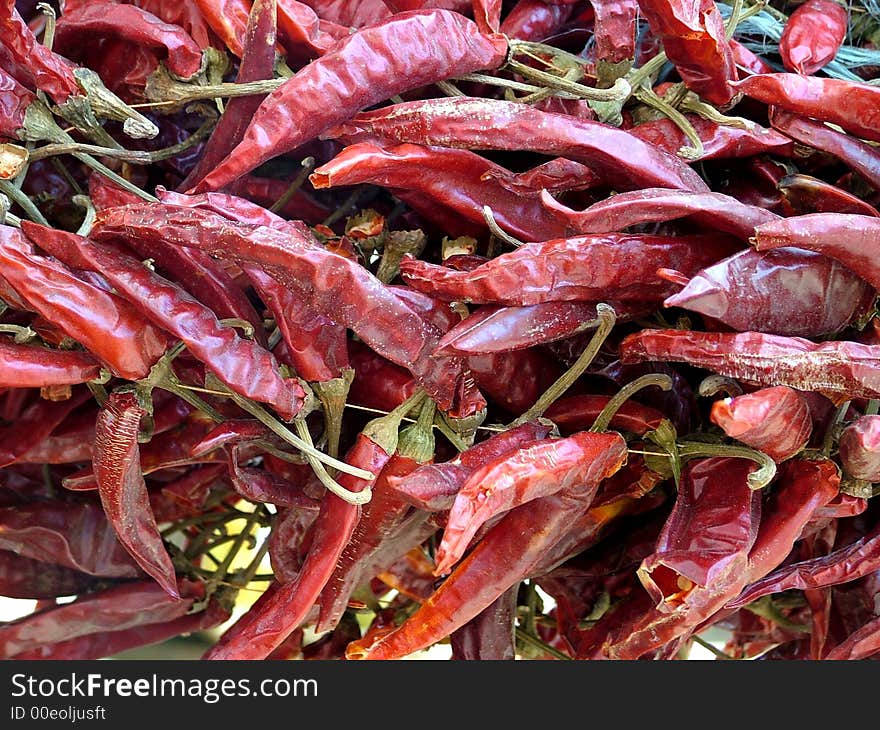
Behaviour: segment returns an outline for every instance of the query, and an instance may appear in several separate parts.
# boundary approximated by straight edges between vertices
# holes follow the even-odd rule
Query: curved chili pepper
[[[715,3],[710,0],[689,1],[685,0],[639,0],[639,7],[650,27],[652,34],[662,41],[664,51],[689,89],[713,104],[723,106],[729,104],[736,94],[730,83],[737,78],[734,58],[726,37],[723,19]]]
[[[453,660],[485,660],[494,661],[515,659],[515,623],[518,591],[519,585],[510,588],[476,616],[450,635]]]
[[[141,471],[137,439],[140,421],[145,412],[132,393],[114,392],[101,409],[96,424],[93,464],[102,505],[121,542],[144,570],[155,579],[162,589],[175,598],[179,597],[174,567],[162,541],[149,501],[146,485]]]
[[[421,201],[408,197],[415,193],[470,221],[484,226],[483,206],[490,205],[497,223],[512,234],[527,240],[542,240],[565,235],[565,226],[543,209],[535,195],[524,195],[509,191],[496,182],[496,176],[505,172],[497,165],[469,151],[407,144],[383,147],[368,143],[359,143],[347,147],[329,162],[316,169],[308,178],[317,190],[366,183],[390,187],[396,194],[403,191],[410,207],[422,213]]]
[[[247,44],[246,33],[251,5],[247,0],[193,0],[205,22],[231,52],[238,57],[243,59],[245,55],[244,49]],[[274,47],[274,40],[268,44]]]
[[[54,350],[34,345],[15,344],[11,339],[3,338],[0,342],[0,387],[23,388],[33,387],[40,388],[55,385],[63,385],[83,383],[96,379],[100,375],[101,366],[92,356],[84,352],[67,350]]]
[[[236,82],[242,83],[272,78],[275,64],[276,0],[257,0],[250,11],[250,15],[245,15],[243,32],[227,34],[241,39],[237,50],[232,51],[241,58]],[[179,190],[187,189],[199,181],[223,160],[241,140],[248,123],[265,96],[254,95],[229,99],[222,115],[204,148],[198,162],[180,185]],[[225,1],[224,5],[233,7],[211,8],[206,17],[215,18],[215,25],[224,30],[233,24],[238,25],[242,22],[237,12],[247,12],[247,3],[243,0]],[[217,1],[206,2],[202,0],[202,5],[215,5]]]
[[[834,58],[843,43],[847,33],[849,17],[847,9],[833,0],[808,0],[793,11],[786,23],[779,40],[779,54],[786,70],[807,75],[814,74]]]
[[[147,47],[160,51],[169,70],[181,78],[190,78],[200,71],[202,60],[201,49],[183,29],[163,22],[153,14],[135,6],[98,1],[71,11],[67,11],[58,19],[56,27],[55,46],[59,51],[67,55],[75,56],[81,46],[94,43],[96,38],[107,36],[122,39],[140,47]]]
[[[91,503],[67,503],[56,499],[0,509],[0,549],[9,550],[23,557],[54,565],[62,566],[81,573],[104,578],[132,578],[143,575],[129,554],[118,541],[114,531],[100,507]]]
[[[597,395],[572,395],[557,400],[545,411],[544,416],[555,423],[561,431],[571,433],[590,428],[611,399],[611,396]],[[639,435],[643,435],[657,428],[665,418],[663,412],[627,399],[612,417],[609,425],[615,429],[627,431]]]
[[[349,29],[331,22],[321,19],[309,5],[295,0],[277,0],[277,14],[279,35],[290,57],[297,58],[303,55],[307,57],[321,56],[332,49],[337,43],[348,35]]]
[[[681,291],[664,300],[666,307],[680,307],[712,317],[739,331],[756,331],[781,335],[813,337],[840,331],[869,308],[874,298],[869,287],[848,269],[823,255],[795,248],[783,248],[765,252],[748,249],[737,253],[696,274]]]
[[[662,222],[685,217],[707,228],[720,230],[746,240],[753,235],[755,226],[776,220],[778,216],[764,209],[742,203],[732,197],[719,193],[705,193],[657,188],[647,188],[639,191],[619,193],[610,198],[596,203],[582,211],[575,211],[560,202],[547,192],[542,192],[541,199],[542,205],[559,216],[567,225],[569,234],[594,234],[622,231],[631,226],[657,221]]]
[[[876,289],[880,289],[880,266],[873,251],[880,228],[880,219],[870,216],[834,213],[815,213],[776,221],[756,227],[752,243],[759,252],[784,247],[796,247],[818,252],[838,261]]]
[[[129,304],[114,294],[104,291],[81,280],[61,264],[36,254],[29,241],[16,229],[0,225],[0,272],[30,306],[101,360],[115,374],[126,379],[135,380],[145,377],[168,346],[167,336],[152,325]]]
[[[545,189],[552,193],[589,189],[601,184],[601,177],[584,164],[563,158],[557,158],[520,173],[513,173],[507,170],[498,170],[495,178],[499,185],[509,191],[521,194],[538,193]],[[487,177],[496,174],[490,171],[485,173]]]
[[[531,41],[541,41],[559,31],[565,24],[572,14],[573,8],[569,5],[549,5],[541,0],[519,0],[506,16],[500,27],[500,32],[510,38]]]
[[[548,302],[524,307],[509,307],[490,305],[481,306],[446,332],[437,347],[437,354],[468,356],[509,352],[570,337],[595,327],[598,321],[596,315],[596,305],[588,302]],[[618,322],[626,321],[651,306],[631,302],[614,302],[613,306]]]
[[[835,130],[826,125],[771,106],[770,121],[772,126],[798,142],[834,156],[839,159],[854,172],[863,178],[875,188],[880,189],[880,152],[873,146]],[[826,0],[830,3],[835,0]]]
[[[734,59],[738,68],[744,69],[753,74],[758,74],[773,73],[773,68],[765,60],[758,56],[751,50],[735,39],[728,39]]]
[[[709,418],[730,437],[765,453],[778,462],[788,459],[802,450],[809,441],[813,426],[808,406],[796,391],[786,386],[777,386],[714,402]]]
[[[807,175],[797,174],[786,176],[777,183],[777,188],[782,194],[787,205],[798,215],[829,212],[880,217],[880,211],[859,197],[831,184]]]
[[[507,53],[507,43],[501,37],[485,37],[471,21],[456,13],[440,10],[395,15],[379,24],[357,31],[342,42],[331,52],[305,67],[263,102],[249,125],[245,138],[222,164],[199,183],[194,192],[221,188],[269,159],[292,149],[314,138],[333,125],[349,118],[360,110],[400,93],[443,79],[478,70],[495,68],[503,62]],[[436,39],[443,37],[443,47],[437,46]]]
[[[874,415],[869,415],[861,417],[846,427],[841,434],[839,441],[839,453],[841,464],[845,472],[854,478],[872,482],[880,481],[880,416]]]
[[[405,143],[475,149],[516,151],[524,149],[544,154],[561,156],[587,165],[614,186],[623,190],[660,187],[706,192],[707,187],[703,180],[679,158],[642,141],[627,131],[594,122],[539,111],[526,104],[479,98],[456,97],[447,99],[407,102],[360,114],[328,134],[333,135],[365,132]],[[492,119],[492,129],[487,128],[484,119]]]
[[[757,332],[725,333],[646,329],[626,337],[620,345],[621,362],[671,361],[684,362],[727,376],[765,386],[785,385],[803,391],[818,391],[834,398],[876,397],[880,390],[880,348],[849,341],[832,341],[816,344],[804,339],[767,335]]]
[[[737,90],[754,99],[812,119],[834,123],[853,135],[874,141],[880,141],[880,117],[877,110],[880,97],[880,88],[867,84],[833,78],[777,73],[749,76],[733,84]]]
[[[555,544],[573,519],[588,508],[600,481],[618,470],[626,458],[625,444],[619,435],[593,433],[582,457],[592,465],[587,479],[574,493],[562,492],[536,500],[510,511],[492,528],[431,597],[401,626],[370,645],[362,641],[350,644],[345,655],[350,659],[387,659],[401,657],[431,645],[459,628],[486,608],[508,589],[533,573],[534,568]]]
[[[354,261],[326,250],[304,233],[282,232],[238,224],[204,210],[177,208],[173,206],[128,206],[101,213],[93,231],[94,236],[147,236],[241,261],[257,262],[275,278],[308,301],[315,311],[354,330],[368,345],[387,358],[411,370],[441,407],[457,415],[469,415],[482,409],[485,403],[468,380],[462,362],[455,358],[431,359],[439,336],[434,329],[367,270]]]
[[[406,256],[400,265],[401,275],[408,285],[442,299],[521,306],[556,301],[640,300],[649,301],[668,296],[670,284],[656,278],[657,268],[669,268],[694,272],[735,250],[736,246],[722,236],[671,237],[616,234],[607,234],[560,239],[523,245],[514,251],[505,253],[470,272],[455,271]]]
[[[170,621],[184,615],[192,605],[199,594],[204,594],[203,588],[198,584],[183,582],[181,586],[185,598],[180,598],[176,589],[173,598],[150,581],[125,584],[82,597],[73,602],[40,612],[0,627],[0,656],[8,659],[28,651],[37,650],[42,646],[108,630],[120,631],[145,624]]]
[[[96,582],[96,578],[71,569],[34,560],[7,550],[0,550],[0,596],[23,599],[48,599],[79,594],[87,590]]]

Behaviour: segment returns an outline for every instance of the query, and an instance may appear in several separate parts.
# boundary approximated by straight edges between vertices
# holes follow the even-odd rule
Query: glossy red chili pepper
[[[91,503],[67,503],[56,499],[0,508],[0,549],[11,551],[25,558],[33,559],[45,564],[59,565],[85,574],[107,578],[131,578],[142,576],[141,571],[117,539],[115,533],[100,507]]]
[[[297,147],[364,108],[398,94],[439,80],[474,71],[499,67],[506,57],[507,44],[501,37],[485,37],[471,21],[458,14],[440,10],[399,15],[351,35],[331,52],[304,68],[263,102],[254,117],[243,140],[223,163],[197,186],[196,192],[221,188],[271,158]],[[436,38],[445,38],[442,48],[437,46]],[[352,69],[362,69],[354,75]]]
[[[649,187],[663,187],[703,192],[708,190],[702,179],[679,158],[644,142],[626,131],[598,123],[540,111],[525,104],[480,98],[455,97],[447,99],[408,102],[360,114],[329,135],[367,133],[407,143],[474,149],[518,151],[524,149],[544,154],[562,156],[587,165],[618,189],[627,190]],[[485,119],[492,119],[492,131],[485,125]]]
[[[873,252],[874,243],[880,229],[880,219],[870,216],[852,215],[836,213],[816,213],[776,221],[756,227],[752,243],[759,252],[784,247],[796,247],[814,251],[835,259],[854,272],[876,289],[880,288],[880,267]]]
[[[681,218],[692,220],[702,227],[727,232],[746,241],[752,235],[756,226],[776,220],[778,216],[764,209],[744,204],[729,196],[719,193],[696,193],[688,191],[652,188],[636,191],[619,193],[610,198],[596,203],[582,211],[574,211],[546,192],[542,193],[541,200],[544,207],[558,215],[568,228],[567,234],[592,234],[622,231],[631,226],[652,222],[664,222]]]
[[[411,370],[441,407],[457,415],[469,415],[484,408],[484,401],[465,377],[466,372],[461,361],[455,358],[431,359],[439,334],[359,263],[325,250],[304,232],[294,236],[294,230],[282,232],[235,223],[207,211],[183,209],[170,206],[128,206],[102,213],[93,230],[95,236],[149,236],[237,260],[260,264],[267,272],[307,300],[314,310],[353,330],[378,353]],[[162,230],[154,228],[161,220]]]
[[[701,267],[714,262],[736,249],[736,244],[721,236],[668,237],[619,234],[606,234],[553,240],[528,244],[501,255],[472,271],[460,272],[407,257],[400,263],[401,275],[408,285],[442,299],[516,306],[525,306],[554,301],[596,301],[600,299],[650,301],[668,295],[670,285],[655,276],[658,267],[695,272]]]
[[[132,393],[113,392],[102,407],[96,423],[93,464],[102,505],[121,542],[145,571],[172,597],[179,598],[174,567],[162,541],[154,516],[150,508],[147,490],[141,470],[137,439],[140,421],[145,412]]]
[[[109,630],[119,631],[146,624],[169,621],[184,615],[204,589],[198,584],[184,582],[181,586],[185,598],[170,597],[151,581],[124,584],[82,597],[75,601],[24,618],[0,627],[0,656],[7,659],[55,643]]]
[[[372,643],[361,641],[350,644],[345,655],[350,659],[387,659],[401,657],[431,645],[459,628],[486,608],[508,589],[533,573],[533,569],[558,540],[572,519],[587,509],[601,480],[618,470],[626,458],[625,444],[620,436],[609,434],[591,434],[590,444],[583,452],[584,460],[591,464],[590,474],[574,493],[566,491],[539,499],[510,511],[492,528],[446,580],[403,625]]]
[[[637,0],[598,0],[591,3],[595,15],[594,24],[594,54],[597,61],[615,64],[634,59],[639,8]]]
[[[95,578],[71,569],[34,560],[7,550],[0,550],[0,596],[22,599],[50,599],[78,594],[87,590],[96,582]]]
[[[183,29],[163,22],[154,15],[133,5],[117,4],[113,2],[92,2],[73,11],[67,11],[56,21],[55,48],[60,52],[72,57],[77,57],[80,48],[106,36],[121,39],[138,46],[150,48],[160,52],[169,70],[182,78],[190,78],[200,70],[202,62],[201,48]]]
[[[115,375],[132,380],[144,378],[168,346],[168,340],[164,333],[154,327],[130,304],[116,295],[93,286],[81,280],[62,264],[37,254],[31,244],[19,230],[0,225],[0,267],[5,278],[32,309],[60,328],[103,362]],[[29,229],[29,234],[42,234],[45,230]],[[34,239],[38,244],[45,236],[39,235]]]
[[[227,34],[240,40],[237,50],[232,51],[241,58],[236,81],[242,83],[272,78],[275,64],[276,0],[257,0],[250,11],[244,18],[244,28]],[[198,162],[178,188],[183,190],[193,186],[226,157],[241,140],[248,123],[265,96],[254,95],[229,99],[226,104],[224,112],[202,152]],[[224,29],[233,24],[241,24],[240,12],[247,12],[248,3],[244,0],[223,3],[233,7],[213,8],[204,14],[209,18],[214,18],[214,26]],[[202,1],[203,5],[217,5],[216,1],[208,2]],[[230,40],[224,39],[228,46]]]
[[[800,215],[829,212],[880,217],[880,211],[859,197],[827,182],[807,175],[796,174],[786,176],[777,183],[777,188],[782,194],[785,201],[795,214]]]
[[[786,23],[779,41],[779,54],[786,70],[808,75],[814,74],[835,57],[847,34],[849,18],[847,8],[832,0],[807,0],[793,11]]]
[[[877,111],[880,88],[868,84],[833,78],[777,73],[749,76],[734,84],[737,90],[752,98],[802,116],[822,121],[834,123],[853,135],[874,141],[880,141],[880,128]]]
[[[231,52],[240,58],[244,57],[244,48],[247,42],[245,38],[251,4],[246,0],[193,0],[205,22]],[[173,22],[167,19],[166,22]]]
[[[625,363],[656,361],[686,362],[726,376],[766,386],[786,385],[798,390],[821,392],[833,398],[877,397],[880,392],[880,367],[877,359],[880,354],[880,348],[847,341],[832,341],[816,344],[805,339],[766,335],[758,332],[726,333],[646,329],[625,337],[620,346],[621,361]]]
[[[13,139],[18,139],[18,132],[24,126],[26,110],[35,99],[35,95],[21,84],[17,80],[0,68],[0,137],[7,137]]]
[[[34,345],[16,344],[10,339],[0,339],[0,387],[22,388],[33,387],[41,388],[56,385],[83,383],[96,379],[100,375],[101,366],[92,356],[84,352],[68,350],[55,350]]]
[[[528,240],[538,240],[565,235],[565,228],[555,217],[544,211],[536,196],[512,192],[496,181],[507,173],[503,168],[470,151],[408,144],[383,147],[369,143],[359,143],[347,147],[332,160],[316,169],[309,179],[316,189],[367,183],[389,187],[398,197],[402,194],[413,209],[432,219],[431,210],[422,208],[421,198],[426,198],[449,213],[454,212],[469,221],[485,227],[483,206],[489,205],[498,224],[513,235]]]
[[[871,482],[880,481],[880,416],[874,415],[869,415],[861,417],[846,427],[841,434],[839,442],[839,453],[841,464],[846,473],[855,478]]]
[[[723,106],[729,104],[736,94],[730,83],[737,78],[734,56],[727,41],[723,19],[716,5],[710,0],[689,1],[677,0],[639,0],[639,7],[653,34],[662,41],[664,51],[689,89],[713,104]]]
[[[762,389],[742,395],[717,401],[712,405],[710,419],[730,437],[767,454],[777,462],[789,459],[803,449],[809,441],[813,425],[807,404],[795,390],[784,385]]]
[[[811,337],[825,335],[840,331],[869,308],[874,297],[869,288],[850,270],[823,255],[795,248],[783,248],[765,252],[744,250],[697,273],[681,291],[667,298],[664,303],[667,307],[680,307],[712,317],[739,331],[758,331],[770,334]]]
[[[573,8],[569,5],[550,5],[540,0],[519,0],[506,16],[500,27],[500,32],[511,38],[530,41],[541,41],[554,34],[561,29],[572,14]]]
[[[279,35],[291,58],[320,56],[332,49],[342,39],[348,34],[349,28],[321,19],[309,5],[295,0],[277,0],[277,14]]]
[[[773,73],[773,68],[765,60],[758,56],[751,50],[735,39],[730,39],[729,42],[734,59],[738,68],[743,69],[753,74],[758,74]],[[743,74],[739,74],[741,78]]]
[[[551,356],[539,348],[528,348],[509,352],[467,356],[467,365],[481,391],[492,402],[511,414],[519,414],[534,404],[541,395],[563,373],[559,363]]]

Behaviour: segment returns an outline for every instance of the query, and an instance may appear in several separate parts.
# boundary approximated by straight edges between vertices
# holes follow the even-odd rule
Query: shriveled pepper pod
[[[714,402],[710,415],[712,422],[721,427],[728,436],[767,454],[777,461],[783,461],[800,452],[808,442],[812,432],[812,421],[807,403],[794,389],[784,386],[777,386]]]
[[[880,415],[867,415],[859,418],[845,428],[841,434],[839,442],[839,456],[845,473],[854,478],[870,482],[880,482]]]
[[[809,0],[796,8],[787,21],[779,41],[779,53],[786,70],[807,75],[816,73],[835,57],[846,36],[848,25],[848,11],[844,6],[834,0]]]

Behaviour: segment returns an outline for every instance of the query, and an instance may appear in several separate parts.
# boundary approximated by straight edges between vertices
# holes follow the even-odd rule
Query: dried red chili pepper
[[[101,370],[100,364],[90,355],[84,352],[68,350],[55,350],[34,345],[16,344],[10,339],[0,339],[0,387],[24,388],[31,387],[39,388],[57,385],[84,383],[98,378]]]
[[[594,25],[594,54],[597,61],[612,64],[617,64],[635,59],[638,7],[636,0],[598,0],[590,3],[595,14]]]
[[[843,641],[838,644],[825,655],[823,659],[831,661],[867,659],[875,655],[880,649],[878,642],[880,635],[880,619],[876,618],[869,621],[856,631],[851,634]]]
[[[320,18],[348,27],[357,28],[375,24],[389,17],[392,13],[390,6],[381,0],[305,0],[306,4],[313,8]]]
[[[732,101],[736,93],[731,84],[737,77],[734,58],[726,37],[724,21],[716,5],[709,0],[700,0],[696,2],[685,2],[681,0],[639,0],[639,7],[650,27],[652,34],[662,41],[664,51],[689,89],[713,104],[724,106]]]
[[[777,462],[786,460],[801,451],[809,441],[813,426],[808,406],[804,399],[794,390],[785,386],[777,386],[714,402],[709,418],[730,437],[767,454]]]
[[[688,218],[703,227],[726,232],[746,240],[752,235],[756,226],[776,220],[778,216],[764,209],[742,203],[732,197],[719,193],[705,193],[657,188],[648,188],[638,191],[619,193],[610,198],[596,203],[582,211],[574,211],[546,192],[542,193],[541,200],[544,207],[557,214],[568,227],[567,234],[592,234],[622,231],[631,226],[654,222],[664,222],[681,218]]]
[[[569,5],[550,5],[540,0],[519,0],[506,16],[500,27],[500,32],[511,38],[530,41],[541,41],[560,30],[572,14],[573,8]]]
[[[611,400],[611,396],[595,395],[573,395],[559,399],[545,410],[544,417],[554,422],[561,431],[568,433],[589,429]],[[627,399],[612,416],[609,426],[615,429],[642,435],[657,428],[665,418],[664,414],[653,408],[635,402]]]
[[[867,311],[873,298],[870,289],[850,270],[823,255],[793,248],[784,248],[765,252],[757,252],[750,249],[739,252],[696,274],[681,291],[664,300],[667,307],[680,307],[712,317],[739,331],[757,331],[772,334],[809,337],[825,335],[839,331]]]
[[[76,57],[81,47],[94,43],[97,37],[107,36],[124,40],[141,48],[147,47],[160,52],[169,70],[183,79],[192,77],[200,70],[202,63],[201,49],[183,29],[163,22],[153,14],[133,5],[95,1],[74,10],[66,10],[56,23],[55,48],[67,56]]]
[[[619,234],[606,234],[553,240],[525,245],[513,251],[501,255],[472,271],[460,272],[407,257],[400,263],[401,275],[408,285],[442,299],[521,306],[525,306],[554,301],[596,301],[600,299],[650,301],[668,295],[670,284],[656,278],[656,269],[665,268],[695,272],[701,267],[714,262],[736,249],[736,244],[721,236],[668,237]]]
[[[240,58],[245,57],[244,48],[247,43],[245,38],[251,4],[246,0],[193,0],[204,20],[212,30],[232,53]],[[274,40],[270,45],[274,46]],[[166,22],[173,22],[167,19]]]
[[[834,58],[844,41],[848,27],[848,10],[834,0],[807,0],[794,10],[786,22],[779,40],[779,54],[786,70],[808,75],[814,74]]]
[[[737,90],[752,98],[802,116],[822,121],[835,123],[847,132],[872,141],[880,141],[880,134],[877,113],[880,88],[868,84],[833,78],[777,73],[749,76],[733,84]]]
[[[822,392],[832,398],[845,400],[858,397],[876,398],[880,390],[879,348],[848,341],[833,341],[817,344],[804,339],[763,334],[759,332],[727,333],[645,329],[625,337],[620,346],[620,359],[625,363],[656,361],[686,362],[726,376],[765,386],[786,385],[798,390]]]
[[[859,418],[844,429],[840,436],[839,443],[839,453],[841,464],[846,474],[854,478],[871,482],[880,481],[880,416],[874,415],[867,415]]]
[[[751,50],[737,40],[732,38],[729,42],[734,59],[738,68],[746,70],[753,74],[758,74],[773,73],[773,68],[765,60],[758,56]]]
[[[515,585],[510,588],[476,616],[450,635],[453,660],[487,660],[492,661],[516,659],[515,632],[515,622],[518,590],[519,586]]]
[[[349,29],[322,19],[307,4],[293,0],[277,0],[277,13],[279,34],[290,58],[309,57],[320,56],[334,48],[336,44],[348,34]]]
[[[79,594],[87,590],[96,582],[96,578],[71,569],[34,560],[7,550],[0,550],[0,596],[23,599],[48,599]]]
[[[784,247],[795,247],[815,251],[839,261],[876,289],[880,288],[880,268],[873,253],[874,242],[880,229],[880,219],[870,216],[833,213],[815,213],[776,221],[756,227],[752,243],[759,252]]]
[[[588,479],[573,492],[564,492],[539,499],[510,511],[491,529],[441,586],[402,626],[370,643],[363,640],[349,645],[345,656],[350,659],[389,659],[403,656],[431,645],[461,627],[492,603],[509,588],[532,574],[533,569],[556,543],[573,518],[587,509],[601,480],[618,470],[626,458],[625,444],[619,435],[593,433],[583,453],[584,460],[592,464]]]
[[[374,26],[355,32],[331,52],[304,68],[263,102],[249,126],[244,139],[224,162],[195,188],[195,192],[221,188],[271,158],[303,144],[364,108],[402,92],[460,74],[498,67],[506,58],[507,44],[501,37],[485,37],[471,21],[458,14],[440,10],[394,16]],[[436,38],[444,38],[442,49],[436,45]],[[352,76],[351,69],[363,69],[362,73]]]
[[[172,597],[178,597],[175,569],[162,541],[150,506],[146,485],[141,471],[137,439],[140,421],[145,412],[132,393],[113,392],[101,409],[96,424],[93,464],[102,505],[121,542],[145,571]]]
[[[0,67],[0,137],[7,137],[13,139],[18,139],[18,132],[24,127],[27,108],[32,104],[36,96]]]
[[[349,393],[349,401],[354,404],[386,411],[393,410],[414,393],[419,385],[408,370],[382,357],[361,342],[349,340],[348,347],[351,367],[356,372]]]
[[[827,182],[807,175],[796,174],[786,176],[777,183],[777,188],[782,194],[786,203],[796,215],[830,212],[880,217],[880,211],[859,197]]]
[[[629,132],[602,124],[539,111],[525,104],[480,98],[456,97],[447,99],[408,102],[360,114],[338,128],[330,131],[328,135],[367,133],[407,143],[474,149],[518,151],[524,149],[544,154],[562,156],[587,165],[614,186],[626,190],[648,187],[661,187],[706,192],[706,184],[683,160],[635,137]],[[486,118],[492,119],[492,131],[485,126]]]

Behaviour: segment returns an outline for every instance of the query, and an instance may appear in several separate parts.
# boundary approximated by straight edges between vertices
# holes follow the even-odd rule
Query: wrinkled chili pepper
[[[621,361],[625,363],[664,361],[686,362],[719,374],[765,386],[786,385],[798,390],[815,391],[843,400],[859,397],[876,397],[880,391],[879,348],[848,341],[832,341],[816,344],[805,339],[763,334],[759,332],[727,333],[645,329],[624,338],[620,347]]]
[[[24,388],[83,383],[96,379],[100,374],[101,366],[92,356],[82,351],[68,350],[54,350],[36,345],[16,344],[9,338],[0,339],[0,387]]]
[[[549,5],[541,0],[519,0],[506,16],[500,27],[500,32],[509,37],[521,40],[540,41],[552,35],[562,28],[573,12],[573,8],[569,5]]]
[[[498,67],[506,58],[507,44],[501,37],[485,37],[471,21],[458,14],[440,10],[396,15],[374,26],[355,32],[332,51],[304,68],[263,102],[251,122],[243,140],[223,163],[199,183],[194,192],[219,189],[273,157],[295,148],[364,108],[410,89],[464,73]],[[437,46],[436,38],[444,38],[443,48]]]
[[[802,450],[809,440],[813,426],[808,406],[796,391],[785,386],[777,386],[714,402],[709,418],[730,437],[770,455],[776,461],[783,461],[790,458]]]
[[[786,70],[808,75],[814,74],[835,57],[846,36],[848,25],[848,12],[846,8],[834,0],[807,0],[793,11],[786,23],[779,41],[779,54]]]
[[[840,436],[839,443],[839,452],[840,460],[845,472],[852,477],[872,482],[880,481],[880,416],[874,415],[867,415],[859,418],[844,429]]]
[[[612,396],[594,395],[573,395],[559,399],[545,410],[544,416],[555,423],[561,431],[569,433],[589,429],[608,404]],[[613,415],[609,425],[618,430],[628,431],[640,435],[656,429],[665,418],[664,414],[653,408],[635,402],[627,399]]]
[[[451,633],[452,660],[485,660],[494,661],[515,659],[515,621],[518,589],[519,585],[510,588],[476,616],[461,627]]]
[[[511,511],[492,528],[431,597],[400,627],[380,637],[374,643],[354,642],[347,648],[346,657],[350,659],[388,659],[403,656],[428,646],[459,628],[491,604],[509,588],[530,575],[534,567],[553,546],[573,518],[587,509],[601,480],[618,470],[626,458],[625,444],[619,435],[591,434],[589,446],[583,452],[584,460],[591,464],[590,475],[572,492],[562,492],[536,500]]]
[[[251,4],[246,0],[193,0],[205,22],[232,53],[240,58],[244,58],[244,48],[247,42],[245,38]],[[167,18],[165,22],[173,22]]]
[[[797,174],[786,176],[777,183],[777,188],[782,194],[789,207],[798,215],[829,212],[880,217],[880,211],[862,199],[834,185],[808,175]]]
[[[594,26],[594,54],[598,62],[617,64],[635,59],[638,7],[636,0],[597,0],[590,3],[595,13]]]
[[[21,84],[13,77],[0,68],[0,137],[7,137],[13,139],[18,139],[18,132],[24,127],[27,108],[35,101],[35,95]]]
[[[132,393],[114,392],[100,410],[96,424],[93,464],[102,505],[121,542],[145,571],[173,598],[179,597],[174,567],[162,541],[150,506],[146,485],[141,471],[137,439],[140,421],[145,412]]]
[[[24,599],[48,599],[79,594],[87,590],[96,582],[95,578],[71,569],[31,559],[7,550],[0,550],[0,596]]]
[[[624,190],[646,187],[661,187],[706,192],[706,184],[679,158],[644,142],[626,131],[602,124],[539,111],[525,104],[478,98],[458,97],[446,99],[409,102],[358,115],[328,135],[367,133],[407,143],[490,150],[528,150],[545,154],[561,156],[586,164],[612,184]],[[492,121],[491,131],[486,125],[486,118]]]
[[[514,251],[503,254],[472,271],[460,272],[407,257],[401,262],[401,276],[410,286],[442,299],[516,306],[525,306],[554,301],[640,300],[649,301],[668,296],[669,284],[655,277],[656,268],[670,268],[694,272],[735,250],[736,246],[722,236],[671,237],[616,234],[606,234],[553,240],[525,245]]]
[[[320,18],[308,4],[291,0],[277,0],[277,14],[279,35],[288,52],[289,58],[296,59],[302,56],[309,57],[320,56],[334,48],[336,44],[348,34],[348,29]]]
[[[390,6],[382,0],[305,0],[306,4],[313,8],[320,18],[348,27],[357,28],[375,24],[389,17],[392,13]]]

